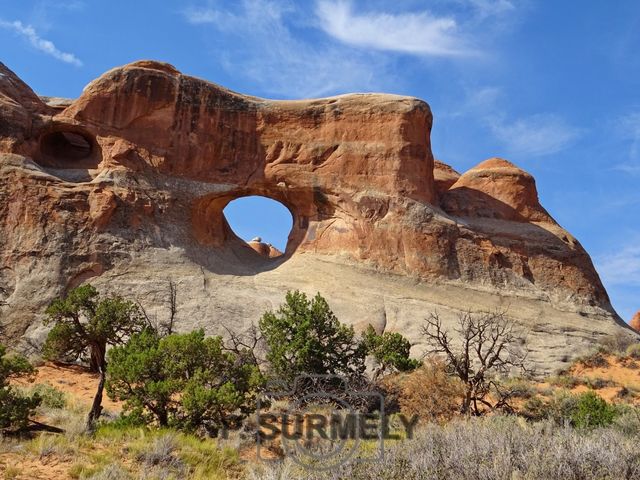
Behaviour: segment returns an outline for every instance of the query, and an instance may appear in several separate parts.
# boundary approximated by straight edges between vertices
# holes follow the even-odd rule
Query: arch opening
[[[41,150],[43,154],[57,161],[71,161],[84,160],[91,156],[93,149],[91,141],[83,135],[79,133],[70,131],[57,131],[44,135],[41,140]]]
[[[286,251],[293,225],[293,217],[291,212],[285,205],[268,197],[253,195],[236,198],[229,202],[223,210],[224,216],[233,233],[257,253],[266,258],[277,258],[282,256]]]

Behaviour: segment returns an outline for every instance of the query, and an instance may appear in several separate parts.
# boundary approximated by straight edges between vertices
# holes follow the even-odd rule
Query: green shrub
[[[362,374],[365,369],[365,351],[362,344],[356,340],[353,327],[341,323],[331,310],[326,300],[319,293],[310,301],[305,294],[298,291],[286,293],[285,303],[275,312],[269,311],[262,316],[259,326],[267,346],[267,359],[270,363],[271,373],[279,379],[291,382],[300,374],[329,374],[351,376]]]
[[[616,416],[616,409],[593,391],[582,393],[578,398],[571,416],[572,424],[578,428],[584,428],[586,429],[598,427],[603,427],[612,424]]]
[[[408,372],[414,370],[420,366],[421,362],[415,359],[410,358],[411,343],[403,336],[399,333],[395,332],[385,332],[381,335],[377,334],[373,326],[369,325],[363,335],[362,344],[367,355],[371,355],[377,364],[377,367],[374,373],[374,379],[376,379],[385,372],[392,371]]]
[[[572,417],[575,413],[578,397],[565,392],[560,392],[547,401],[539,396],[534,396],[526,400],[520,412],[524,417],[534,421],[546,419],[552,420],[556,425],[566,425],[572,423]]]
[[[149,420],[138,410],[133,410],[135,411],[121,413],[118,417],[113,420],[103,422],[99,428],[103,428],[108,425],[109,428],[127,430],[134,428],[145,427]]]
[[[4,346],[0,345],[0,430],[5,429],[19,429],[25,427],[41,401],[40,397],[36,394],[30,395],[25,395],[10,386],[9,382],[11,379],[29,377],[34,373],[34,369],[24,357],[18,356],[6,356],[6,350]]]
[[[66,407],[68,402],[66,394],[60,390],[48,384],[37,384],[29,389],[29,393],[37,395],[41,398],[41,405],[50,408],[62,409]]]
[[[246,358],[224,350],[221,337],[205,337],[203,329],[187,334],[174,334],[161,338],[153,332],[145,331],[132,337],[126,345],[113,348],[109,353],[109,365],[106,388],[111,399],[125,401],[124,410],[131,420],[143,419],[147,423],[154,421],[161,427],[170,426],[190,431],[204,429],[207,433],[214,434],[222,427],[239,421],[253,411],[257,394],[263,380],[258,368]]]

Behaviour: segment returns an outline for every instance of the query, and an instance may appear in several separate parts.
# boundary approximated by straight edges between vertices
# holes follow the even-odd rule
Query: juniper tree
[[[119,296],[113,296],[101,299],[95,287],[87,284],[71,290],[66,296],[54,300],[46,311],[47,317],[45,325],[53,324],[43,348],[43,353],[46,359],[69,362],[88,358],[90,371],[100,374],[100,380],[87,421],[87,427],[91,427],[102,411],[101,405],[107,365],[106,360],[106,352],[107,346],[121,345],[132,335],[141,331],[148,325],[136,304]]]
[[[291,382],[298,376],[304,374],[319,375],[330,374],[348,377],[357,376],[363,373],[365,368],[364,360],[365,352],[362,344],[357,341],[353,327],[341,323],[330,308],[327,302],[319,293],[310,301],[305,294],[298,291],[286,293],[285,302],[276,312],[268,311],[262,317],[259,324],[267,349],[267,358],[272,373],[278,378]]]
[[[162,337],[153,331],[147,330],[134,336],[124,345],[111,349],[108,355],[110,365],[106,385],[108,395],[115,400],[125,401],[124,410],[148,423],[154,421],[160,426],[170,426],[191,431],[202,428],[211,434],[216,434],[220,428],[229,426],[253,411],[258,390],[262,384],[262,377],[258,368],[247,356],[240,356],[225,350],[221,337],[205,337],[203,329],[186,334],[174,334]]]

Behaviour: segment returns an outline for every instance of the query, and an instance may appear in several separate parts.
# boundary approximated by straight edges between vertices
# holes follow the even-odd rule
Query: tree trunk
[[[465,415],[469,415],[471,406],[472,396],[471,388],[467,388],[465,391],[465,395],[463,399],[463,402],[461,406],[461,414]]]
[[[168,425],[168,412],[163,408],[158,411],[158,418],[159,426],[162,427],[167,427]]]
[[[98,366],[98,370],[100,378],[97,390],[93,400],[92,406],[87,418],[86,427],[89,432],[93,431],[96,422],[100,416],[102,411],[102,402],[104,386],[106,378],[106,345],[93,345],[91,348],[91,361],[93,365],[94,361]]]
[[[102,343],[94,343],[90,345],[90,361],[89,368],[90,372],[95,373],[99,373],[103,368],[105,360],[106,354],[106,344]]]

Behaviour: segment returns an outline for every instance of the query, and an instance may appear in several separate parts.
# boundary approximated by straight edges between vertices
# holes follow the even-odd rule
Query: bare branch
[[[525,364],[528,352],[520,347],[525,341],[515,333],[514,324],[503,311],[474,313],[466,312],[459,314],[455,331],[460,343],[456,347],[444,328],[437,313],[432,313],[426,320],[422,332],[428,346],[427,354],[444,354],[450,368],[466,385],[465,394],[461,407],[462,413],[480,415],[482,406],[493,410],[498,408],[506,410],[510,409],[509,401],[514,392],[502,386],[496,377],[514,372],[525,374],[529,373]],[[493,405],[489,402],[488,397],[497,399]]]
[[[266,360],[262,358],[261,353],[265,351],[263,335],[258,327],[254,323],[250,327],[243,332],[237,332],[224,325],[221,326],[227,333],[228,340],[225,342],[224,349],[235,354],[240,358],[245,358],[248,356],[251,362],[258,367],[265,363]]]

